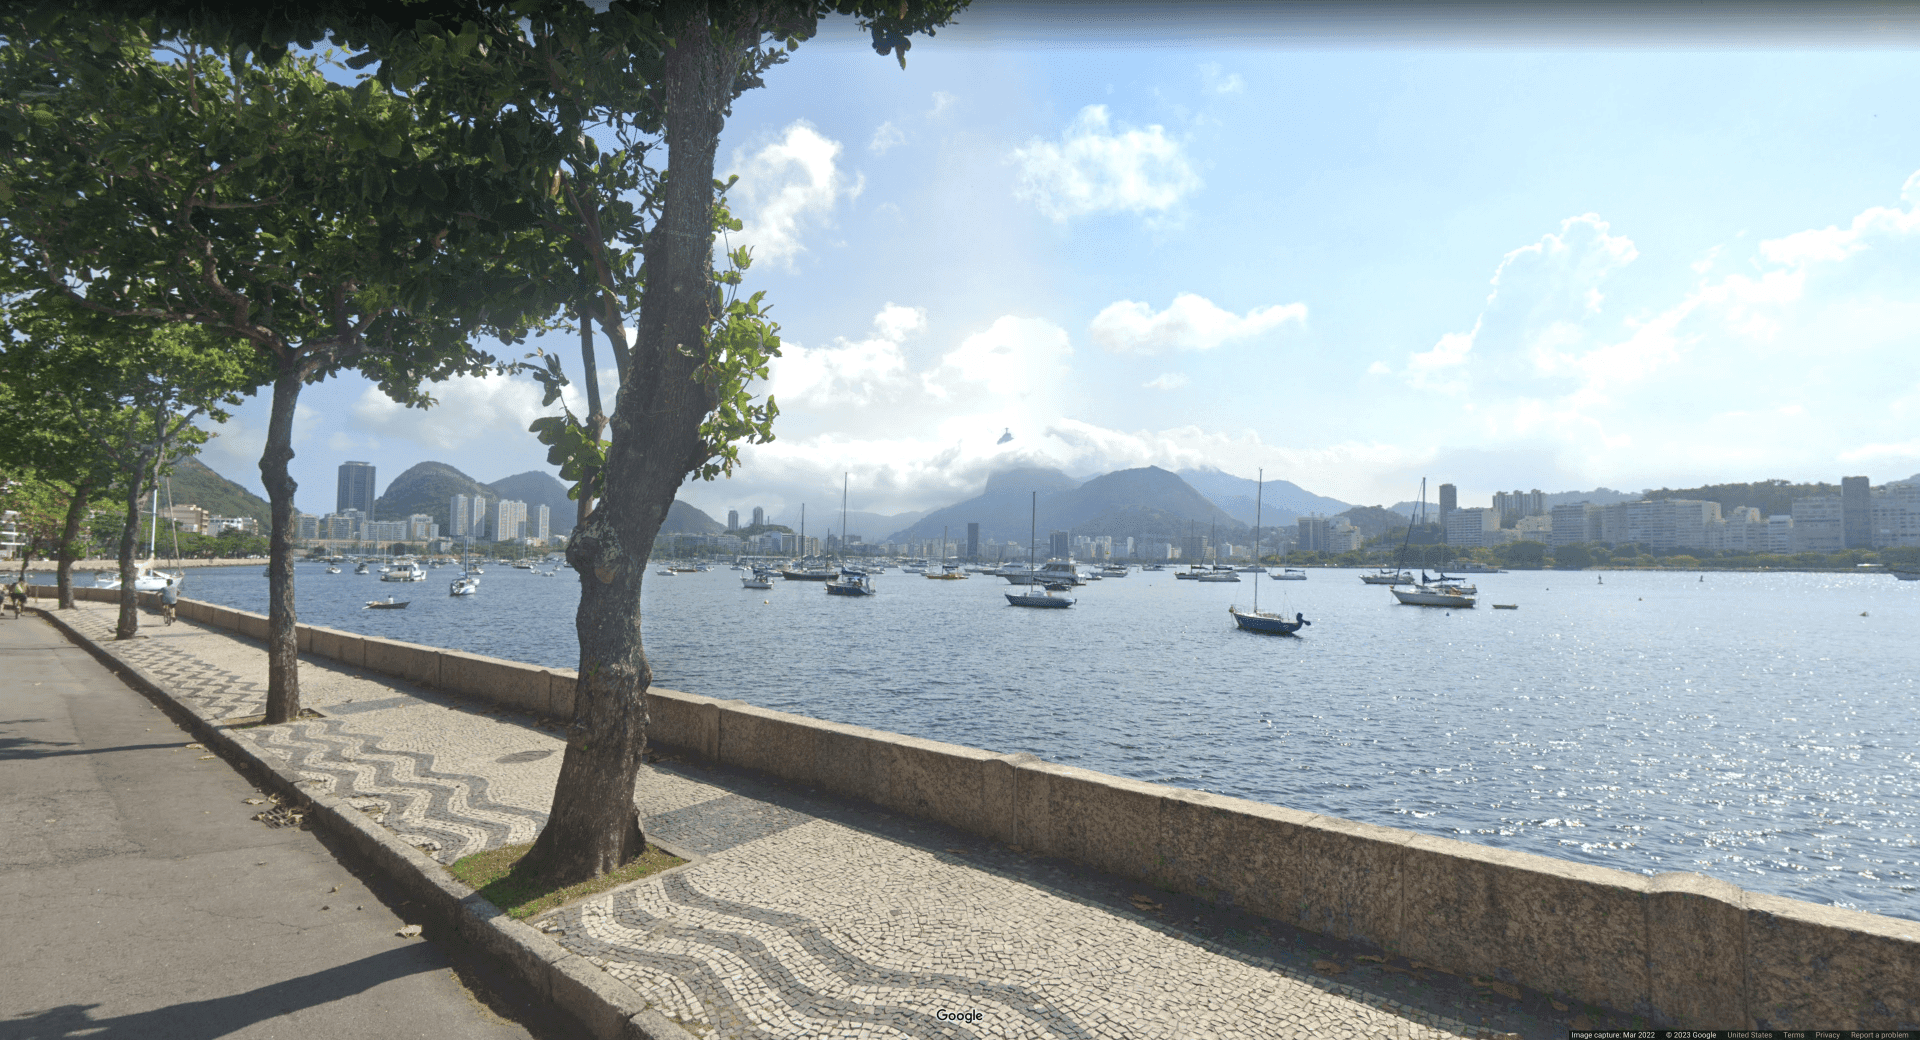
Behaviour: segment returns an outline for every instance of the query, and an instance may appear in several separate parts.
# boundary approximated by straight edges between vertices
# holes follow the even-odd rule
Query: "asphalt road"
[[[245,800],[265,797],[224,761],[189,745],[194,738],[42,619],[0,619],[0,919],[0,1040],[79,1037],[119,1040],[442,1038],[554,1040],[581,1035],[580,1028],[452,936],[400,937],[410,906],[319,835],[296,827],[273,829],[251,818],[265,807]]]

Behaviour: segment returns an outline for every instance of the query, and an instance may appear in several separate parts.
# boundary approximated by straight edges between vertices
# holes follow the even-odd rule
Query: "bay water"
[[[1312,621],[1297,638],[1243,634],[1230,623],[1228,604],[1252,605],[1254,574],[1237,584],[1178,581],[1170,569],[1089,583],[1068,611],[1010,608],[1004,581],[983,575],[952,583],[889,571],[872,598],[828,597],[818,582],[777,582],[771,591],[743,590],[738,571],[646,576],[643,635],[657,685],[820,718],[1065,763],[1118,775],[1632,871],[1695,870],[1754,890],[1920,920],[1920,586],[1879,574],[1531,571],[1472,576],[1481,591],[1477,609],[1409,608],[1349,570],[1312,570],[1308,582],[1259,581],[1260,607]],[[301,622],[551,666],[574,667],[578,576],[489,567],[477,597],[447,596],[450,567],[424,583],[394,584],[301,562],[295,583]],[[185,595],[264,613],[267,582],[258,566],[192,570]],[[364,610],[367,599],[411,599],[408,610]]]

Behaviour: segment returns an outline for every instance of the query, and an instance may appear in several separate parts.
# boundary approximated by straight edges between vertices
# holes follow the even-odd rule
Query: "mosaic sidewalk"
[[[647,833],[700,857],[688,867],[577,904],[536,922],[562,944],[599,964],[698,1036],[724,1038],[1123,1038],[1144,1040],[1492,1036],[1493,1032],[1178,931],[1154,914],[1119,911],[1049,877],[1012,851],[938,827],[716,771],[664,761],[645,768],[636,789]],[[303,704],[319,717],[245,731],[247,738],[445,863],[495,846],[532,840],[544,821],[564,745],[530,720],[349,668],[302,660]],[[110,608],[91,604],[61,614],[77,630],[164,684],[179,702],[210,720],[234,720],[264,712],[265,660],[259,644],[184,621],[163,628],[144,616],[141,638],[115,644]]]

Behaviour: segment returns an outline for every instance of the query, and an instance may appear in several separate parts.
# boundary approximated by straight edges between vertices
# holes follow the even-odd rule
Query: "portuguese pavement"
[[[1494,1028],[1437,1014],[1431,1002],[1404,1003],[1376,990],[1215,941],[1201,925],[1186,928],[1177,898],[1112,879],[1073,882],[1074,870],[954,831],[753,777],[667,758],[646,766],[635,790],[648,835],[694,855],[691,864],[572,905],[533,922],[568,949],[590,958],[698,1037],[743,1038],[1210,1038],[1492,1036]],[[545,819],[564,746],[552,724],[318,659],[302,658],[302,702],[316,717],[235,731],[444,863],[499,845],[532,841]],[[111,607],[84,603],[60,616],[84,636],[156,679],[178,703],[212,721],[244,720],[264,712],[265,660],[259,643],[185,621],[164,628],[145,615],[140,639],[113,642]]]

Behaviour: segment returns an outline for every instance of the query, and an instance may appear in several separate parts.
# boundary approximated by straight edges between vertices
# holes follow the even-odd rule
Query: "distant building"
[[[967,527],[967,558],[972,559],[978,559],[980,552],[980,525],[976,522],[968,522]]]
[[[1599,520],[1602,510],[1588,501],[1557,506],[1552,510],[1550,520],[1550,545],[1556,548],[1577,543],[1600,541]]]
[[[1846,521],[1843,495],[1814,495],[1793,500],[1791,507],[1792,527],[1792,552],[1837,552],[1846,547]]]
[[[729,531],[739,530],[739,514],[738,510],[730,509],[727,514],[726,528]]]
[[[451,497],[449,508],[449,533],[453,538],[469,535],[471,520],[469,495],[457,494]]]
[[[1842,477],[1842,498],[1844,547],[1848,549],[1866,549],[1872,547],[1872,496],[1869,479],[1865,476]]]
[[[1497,492],[1493,497],[1493,508],[1502,518],[1503,526],[1506,520],[1538,515],[1546,512],[1544,491],[1537,489],[1528,492],[1516,491],[1510,492]]]
[[[1453,508],[1443,512],[1447,544],[1460,548],[1476,548],[1493,544],[1497,536],[1491,533],[1500,531],[1500,515],[1491,508],[1476,507],[1467,509]],[[1450,487],[1443,484],[1443,491]]]
[[[1438,493],[1439,522],[1444,526],[1449,515],[1458,508],[1457,497],[1457,490],[1454,484],[1446,483],[1439,486]]]
[[[487,536],[488,528],[487,524],[488,506],[488,500],[481,496],[475,496],[472,500],[470,517],[467,532],[473,539],[482,539]]]
[[[1052,531],[1049,537],[1049,550],[1050,558],[1058,558],[1063,559],[1071,555],[1071,542],[1069,533],[1065,531]]]
[[[297,513],[295,517],[295,537],[300,540],[314,540],[320,538],[321,518],[315,515],[302,513]]]
[[[1920,547],[1920,485],[1894,481],[1873,494],[1870,510],[1872,548]]]
[[[763,507],[755,506],[752,512],[752,526],[758,528],[764,525],[765,521],[765,513]]]
[[[493,540],[497,542],[516,541],[526,537],[527,507],[525,503],[514,500],[502,500],[495,505],[494,516]]]
[[[373,516],[375,498],[376,470],[370,463],[350,461],[338,466],[338,482],[336,512],[343,513],[351,509],[357,509],[367,516]]]
[[[551,512],[549,506],[542,504],[533,508],[528,517],[528,537],[544,542],[551,537],[550,532]]]
[[[1794,531],[1795,521],[1791,515],[1774,515],[1767,518],[1768,533],[1766,551],[1777,554],[1787,554],[1793,552]]]
[[[209,511],[192,504],[170,506],[159,511],[160,518],[172,521],[178,531],[209,535]]]
[[[1645,544],[1650,550],[1663,551],[1681,548],[1704,548],[1707,543],[1707,528],[1721,520],[1720,503],[1700,500],[1662,499],[1626,503],[1627,525],[1626,542]]]

